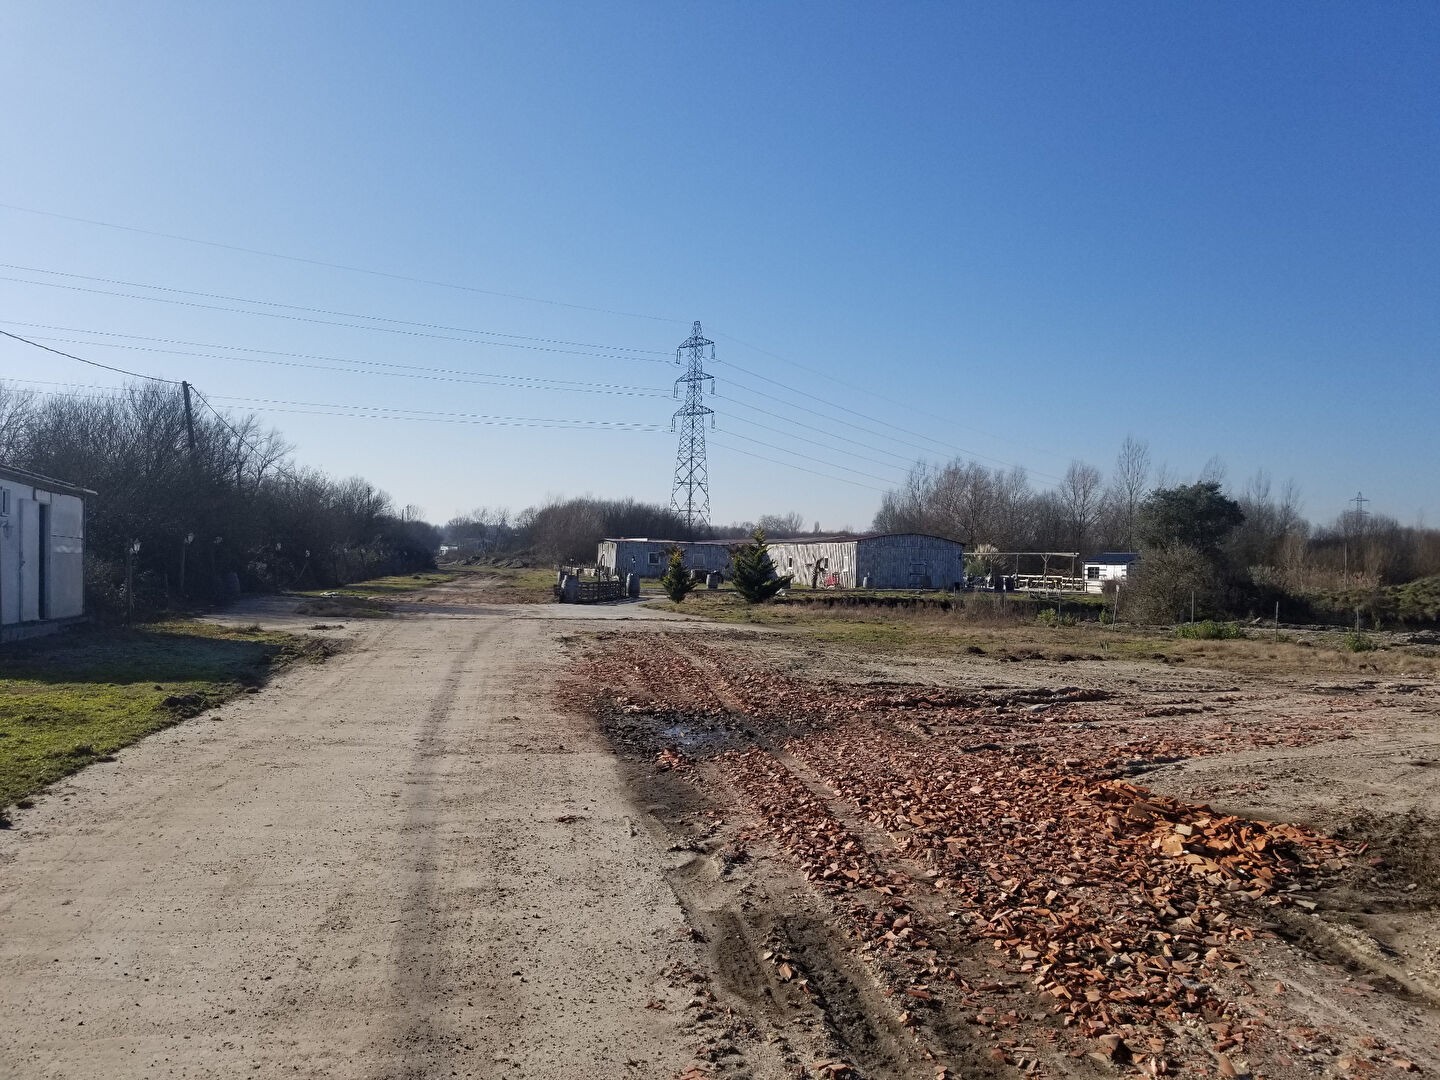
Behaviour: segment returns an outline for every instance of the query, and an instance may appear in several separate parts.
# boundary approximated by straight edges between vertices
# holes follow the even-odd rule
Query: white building
[[[0,466],[0,641],[48,631],[84,614],[83,564],[84,550],[84,497],[95,492],[46,477]]]
[[[791,576],[796,586],[891,589],[956,589],[965,581],[963,545],[955,541],[922,534],[877,534],[857,537],[805,537],[767,542],[770,558],[780,576]],[[597,554],[597,564],[621,575],[634,572],[641,577],[661,577],[666,570],[669,550],[677,546],[684,552],[687,567],[730,574],[730,549],[746,540],[692,542],[637,538],[603,540]]]
[[[1140,559],[1137,553],[1119,552],[1110,552],[1097,555],[1094,559],[1083,563],[1085,591],[1089,593],[1101,593],[1107,581],[1126,581],[1131,568]]]

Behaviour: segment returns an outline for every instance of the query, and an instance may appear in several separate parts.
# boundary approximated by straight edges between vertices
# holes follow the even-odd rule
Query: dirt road
[[[322,666],[293,669],[270,688],[153,737],[58,786],[0,840],[0,1074],[9,1077],[484,1077],[673,1076],[692,1061],[681,1025],[691,991],[682,974],[698,960],[657,849],[635,821],[615,759],[588,723],[556,712],[548,693],[561,663],[560,642],[575,619],[635,617],[635,609],[460,608],[435,615],[350,624],[351,649]]]

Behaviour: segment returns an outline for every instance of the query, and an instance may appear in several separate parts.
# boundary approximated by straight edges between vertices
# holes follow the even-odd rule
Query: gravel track
[[[465,608],[462,596],[438,615],[349,624],[350,649],[322,666],[292,668],[267,689],[154,736],[56,786],[0,840],[0,1077],[482,1077],[673,1076],[693,1061],[680,1026],[689,989],[672,973],[701,963],[666,875],[666,857],[637,826],[619,763],[586,720],[556,711],[547,690],[563,665],[560,642],[568,628],[616,618],[652,619],[636,608]],[[272,602],[230,616],[294,627],[296,619]]]

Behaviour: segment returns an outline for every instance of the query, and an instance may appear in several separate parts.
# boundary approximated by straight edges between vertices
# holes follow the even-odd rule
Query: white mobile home
[[[768,542],[769,554],[779,576],[792,576],[795,586],[892,589],[952,589],[964,582],[964,546],[955,541],[921,534],[877,534],[864,536],[806,537]],[[730,575],[730,549],[746,540],[692,542],[636,538],[602,540],[597,555],[597,565],[620,575],[634,573],[641,577],[660,577],[666,570],[670,548],[679,547],[684,553],[687,567]]]
[[[1139,560],[1139,554],[1130,552],[1106,552],[1083,564],[1085,591],[1091,593],[1101,593],[1107,581],[1125,581],[1128,577],[1131,567]]]
[[[0,641],[50,630],[83,615],[84,497],[95,493],[57,480],[0,466]]]

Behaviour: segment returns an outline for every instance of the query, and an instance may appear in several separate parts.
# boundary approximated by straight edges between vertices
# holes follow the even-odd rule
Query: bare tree
[[[1088,464],[1075,460],[1068,467],[1059,491],[1060,498],[1067,516],[1070,533],[1074,541],[1074,549],[1083,555],[1087,553],[1085,543],[1101,509],[1102,501],[1102,476],[1098,469]]]
[[[798,535],[803,531],[804,523],[803,517],[799,512],[792,511],[786,514],[772,514],[762,515],[758,524],[768,537],[775,538],[790,537]]]
[[[19,452],[33,419],[34,394],[30,391],[0,384],[0,461],[12,461]]]
[[[1118,517],[1118,530],[1125,550],[1135,550],[1135,521],[1139,506],[1145,495],[1151,464],[1148,443],[1127,435],[1118,454],[1112,484],[1111,500]]]
[[[1222,458],[1218,454],[1210,456],[1199,474],[1199,483],[1214,483],[1224,487],[1228,473],[1228,468]]]

